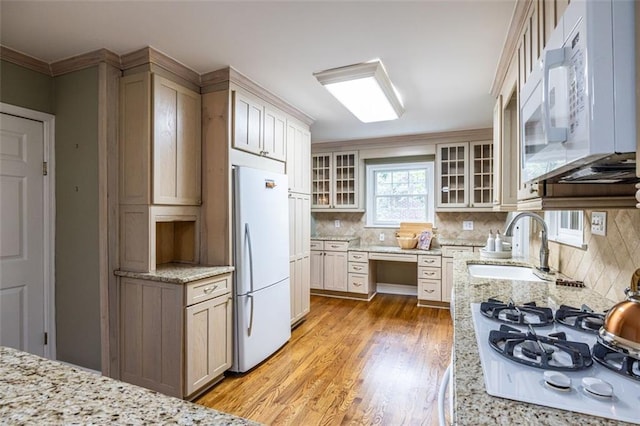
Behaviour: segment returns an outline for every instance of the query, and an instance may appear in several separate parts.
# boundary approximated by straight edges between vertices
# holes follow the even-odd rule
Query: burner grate
[[[577,308],[565,305],[561,305],[555,314],[555,319],[557,322],[569,327],[590,333],[597,334],[600,329],[604,324],[605,314],[595,312],[585,304],[581,308]]]
[[[486,302],[481,303],[480,308],[481,313],[487,317],[504,323],[516,325],[530,325],[536,327],[549,325],[553,323],[553,312],[550,308],[542,307],[538,307],[535,302],[531,302],[516,306],[514,302],[505,303],[496,299],[490,299]]]
[[[628,377],[637,381],[640,381],[640,360],[633,357],[620,348],[613,348],[605,344],[598,340],[593,347],[593,358],[599,363],[605,367],[621,375]]]
[[[593,363],[589,347],[586,343],[567,341],[564,332],[549,334],[548,336],[536,335],[531,327],[529,332],[524,332],[506,325],[502,325],[499,330],[492,330],[489,334],[489,342],[491,347],[504,357],[519,363],[548,370],[569,371],[583,370],[590,367]]]

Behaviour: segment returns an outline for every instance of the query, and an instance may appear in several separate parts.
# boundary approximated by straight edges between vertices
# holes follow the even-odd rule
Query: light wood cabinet
[[[337,209],[345,211],[357,211],[361,209],[359,192],[359,161],[357,152],[336,152],[332,153],[314,153],[311,158],[312,188],[312,203],[311,207],[313,211],[333,211]]]
[[[442,246],[442,275],[441,300],[444,302],[451,302],[451,293],[453,286],[453,264],[454,260],[453,257],[456,253],[465,252],[473,252],[475,247],[469,246]]]
[[[124,277],[119,277],[120,347],[120,376],[121,380],[180,398],[189,398],[220,377],[232,364],[232,317],[231,274],[225,274],[220,276],[199,280],[185,285]]]
[[[310,255],[310,288],[320,290],[324,288],[324,250],[311,250]]]
[[[488,141],[475,141],[450,144],[437,144],[436,149],[436,210],[441,211],[474,210],[489,210],[493,205],[493,143]]]
[[[442,288],[442,260],[441,256],[423,255],[418,255],[417,262],[417,273],[418,271],[417,287],[418,305],[429,305],[430,302],[441,302]]]
[[[289,231],[290,269],[291,303],[291,323],[294,324],[300,321],[309,313],[310,305],[310,196],[306,194],[301,194],[289,192],[289,221],[290,227]]]
[[[258,155],[280,161],[285,161],[286,155],[286,117],[284,113],[262,101],[261,99],[236,88],[232,92],[233,126],[232,147],[238,149]]]
[[[376,290],[376,271],[372,266],[374,265],[368,262],[368,253],[359,251],[348,251],[348,268],[347,291],[350,293],[365,295],[369,298],[375,294]]]
[[[311,136],[308,127],[296,122],[295,120],[287,120],[287,148],[286,171],[289,182],[289,191],[294,192],[307,194],[311,194],[311,186],[310,182],[311,174],[310,168],[311,158],[311,147],[310,140]]]
[[[140,73],[121,77],[120,85],[120,204],[201,205],[201,98],[199,94],[157,75],[149,73]]]

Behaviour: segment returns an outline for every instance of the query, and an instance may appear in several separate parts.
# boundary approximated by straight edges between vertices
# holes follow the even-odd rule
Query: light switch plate
[[[335,228],[339,228],[341,227],[341,223],[340,220],[335,220],[334,223]]]
[[[594,235],[606,236],[606,212],[593,212],[591,218],[591,233]]]
[[[473,230],[474,228],[474,222],[472,221],[463,221],[463,230]]]

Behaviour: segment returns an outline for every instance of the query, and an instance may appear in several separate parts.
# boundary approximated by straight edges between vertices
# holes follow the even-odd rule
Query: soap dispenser
[[[496,234],[495,241],[495,251],[500,252],[502,251],[502,240],[499,229]]]
[[[489,233],[487,240],[486,246],[486,250],[489,252],[491,252],[495,251],[495,239],[493,235],[492,230],[490,230]]]

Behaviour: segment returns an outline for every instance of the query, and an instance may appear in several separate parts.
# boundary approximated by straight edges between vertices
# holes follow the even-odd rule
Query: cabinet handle
[[[332,248],[338,248],[341,246],[337,245],[331,245]]]
[[[436,274],[433,272],[424,272],[425,275],[431,275],[429,276],[434,275]]]
[[[356,259],[359,259],[363,256],[356,255],[352,256]]]
[[[355,267],[354,265],[353,269],[356,270],[360,270],[363,268],[359,267]]]
[[[218,285],[214,285],[213,287],[205,287],[203,290],[204,293],[206,294],[210,294],[218,288]]]
[[[355,286],[358,287],[362,285],[363,284],[357,283],[353,282],[355,283],[351,283]]]
[[[424,291],[428,293],[432,293],[436,290],[431,289],[433,290],[429,290],[425,289]]]
[[[425,263],[432,263],[436,262],[432,259],[428,259],[423,262]]]

